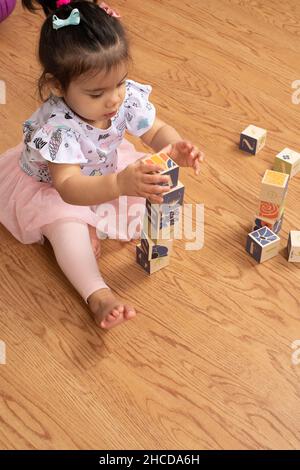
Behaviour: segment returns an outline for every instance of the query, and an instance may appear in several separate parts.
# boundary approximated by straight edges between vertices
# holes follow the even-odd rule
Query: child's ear
[[[46,75],[46,79],[48,88],[52,95],[54,95],[58,97],[62,97],[63,95],[63,91],[60,83],[55,77],[48,73]]]

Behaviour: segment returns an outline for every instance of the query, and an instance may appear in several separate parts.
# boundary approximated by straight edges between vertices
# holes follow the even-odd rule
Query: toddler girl
[[[137,315],[135,309],[115,297],[101,276],[96,259],[99,252],[99,241],[96,235],[97,218],[96,209],[100,204],[115,200],[122,196],[148,198],[152,203],[162,203],[162,194],[170,188],[162,185],[169,178],[159,174],[160,166],[144,164],[140,155],[124,137],[125,131],[141,138],[143,142],[157,151],[164,149],[180,166],[192,166],[198,175],[202,153],[192,144],[183,140],[174,129],[156,117],[155,109],[149,100],[152,87],[127,79],[130,60],[127,38],[118,14],[105,4],[98,5],[96,1],[46,0],[22,0],[23,5],[33,12],[40,5],[47,16],[41,30],[39,46],[39,59],[42,66],[42,74],[39,80],[39,92],[44,104],[24,123],[24,145],[7,152],[0,160],[0,222],[22,243],[44,242],[44,235],[52,245],[59,266],[89,306],[97,324],[103,328],[111,328]]]

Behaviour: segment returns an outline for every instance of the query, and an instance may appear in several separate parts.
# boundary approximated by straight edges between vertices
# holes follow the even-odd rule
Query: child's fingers
[[[158,174],[150,174],[146,173],[142,175],[142,179],[141,179],[143,183],[154,184],[164,183],[168,183],[171,177]]]
[[[150,201],[152,203],[157,204],[161,204],[163,203],[163,199],[162,197],[157,195],[149,194],[146,193],[145,195],[146,199]]]
[[[199,160],[195,160],[194,163],[193,167],[195,171],[195,174],[198,175],[199,175],[200,171],[200,162]]]
[[[142,185],[141,186],[141,192],[144,193],[152,194],[156,194],[158,195],[169,191],[171,187],[167,186],[158,185],[150,184],[144,184]]]
[[[141,165],[141,171],[144,173],[160,172],[165,170],[165,168],[159,165],[150,163],[143,163],[143,165]]]
[[[200,151],[199,152],[199,159],[202,163],[204,161],[205,157],[205,156],[204,152]]]

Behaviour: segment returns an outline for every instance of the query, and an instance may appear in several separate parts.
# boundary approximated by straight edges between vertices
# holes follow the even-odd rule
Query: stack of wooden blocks
[[[246,249],[259,263],[267,260],[278,254],[280,247],[280,239],[278,235],[281,229],[284,212],[284,203],[287,192],[289,177],[287,174],[270,170],[266,170],[262,182],[261,192],[258,213],[255,219],[254,231],[248,234]]]
[[[163,153],[158,153],[145,158],[145,163],[157,164],[165,168],[160,174],[169,176],[169,182],[170,190],[163,194],[163,204],[153,204],[148,200],[146,200],[146,212],[144,217],[143,228],[141,236],[141,243],[136,246],[136,260],[149,275],[165,267],[169,264],[172,249],[174,230],[181,220],[181,216],[184,196],[184,186],[179,180],[179,167],[169,156]]]
[[[287,174],[270,170],[266,170],[262,182],[258,214],[255,220],[254,230],[267,226],[270,229],[276,234],[280,232],[282,225],[284,214],[284,204],[287,192],[289,177]]]
[[[280,247],[280,239],[278,235],[281,229],[284,215],[284,204],[287,192],[289,182],[300,170],[300,154],[288,148],[286,148],[276,155],[274,163],[273,170],[266,170],[263,178],[258,212],[256,216],[253,231],[249,233],[247,238],[246,249],[259,263],[267,260],[278,254]],[[266,130],[252,125],[250,125],[240,134],[240,139],[239,148],[254,155],[263,148],[266,141]],[[300,231],[291,231],[289,235],[288,246],[288,261],[296,262],[300,262]]]

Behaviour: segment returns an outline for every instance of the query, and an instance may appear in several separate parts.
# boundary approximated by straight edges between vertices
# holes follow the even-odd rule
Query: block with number
[[[253,125],[249,125],[240,135],[240,141],[239,148],[249,153],[254,155],[262,149],[265,144],[267,131],[264,129]]]
[[[296,231],[292,230],[294,231],[290,231],[289,235],[288,244],[288,261],[291,262],[300,262],[300,231]]]
[[[266,170],[262,180],[261,192],[260,195],[260,201],[268,202],[269,203],[273,203],[279,206],[282,206],[287,192],[288,187],[289,177],[286,173],[270,170]]]
[[[171,255],[173,241],[172,239],[164,240],[160,240],[154,241],[146,235],[147,234],[142,230],[140,247],[149,261],[157,258]]]
[[[165,185],[169,184],[171,188],[176,187],[178,183],[179,167],[168,155],[162,152],[160,153],[154,154],[145,158],[143,161],[146,163],[156,164],[161,166],[165,169],[161,171],[161,174],[169,176],[169,183],[160,183],[160,185]]]
[[[259,229],[248,234],[246,246],[246,250],[257,262],[261,263],[275,256],[279,253],[280,245],[280,238],[273,232],[267,227],[264,227]]]
[[[300,170],[300,153],[297,152],[288,148],[286,148],[276,155],[274,163],[274,170],[284,173],[288,174],[291,178],[297,174]]]
[[[144,252],[141,248],[140,244],[136,246],[136,260],[139,265],[149,274],[152,274],[157,271],[169,265],[170,260],[170,256],[164,256],[149,260],[148,259]]]

